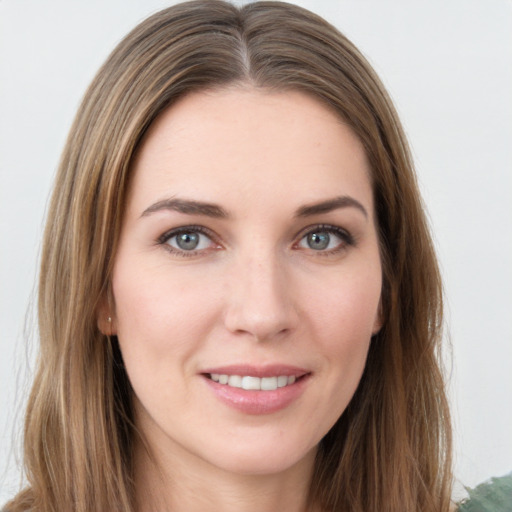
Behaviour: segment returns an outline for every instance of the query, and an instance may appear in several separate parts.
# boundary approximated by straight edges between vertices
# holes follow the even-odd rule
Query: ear
[[[114,308],[110,305],[114,302],[109,299],[110,295],[109,292],[105,293],[100,302],[99,306],[97,310],[97,326],[101,333],[107,336],[117,335],[116,318],[114,312]]]
[[[374,323],[372,330],[372,336],[374,336],[378,334],[382,327],[384,323],[383,315],[382,300],[380,300],[379,303]]]

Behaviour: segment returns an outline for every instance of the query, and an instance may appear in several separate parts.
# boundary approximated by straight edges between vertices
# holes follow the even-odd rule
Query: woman
[[[8,504],[7,510],[246,510],[446,511],[450,509],[450,426],[443,381],[437,357],[442,314],[441,282],[405,139],[393,106],[377,77],[353,45],[326,22],[295,6],[270,2],[236,8],[220,1],[197,1],[166,9],[137,26],[116,48],[90,86],[69,136],[56,181],[45,232],[39,291],[40,362],[28,408],[25,430],[25,462],[29,487]]]

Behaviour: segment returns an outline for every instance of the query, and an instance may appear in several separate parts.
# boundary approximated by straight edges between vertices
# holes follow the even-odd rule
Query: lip
[[[226,405],[245,414],[254,415],[261,415],[274,413],[284,409],[289,406],[301,396],[307,385],[311,372],[303,368],[286,365],[268,365],[264,366],[242,365],[231,365],[206,369],[200,373],[205,383],[214,394],[216,398]],[[258,377],[285,376],[294,376],[298,379],[292,384],[270,391],[246,390],[218,383],[210,379],[207,375],[211,373]]]
[[[283,375],[290,376],[294,376],[298,378],[311,372],[306,369],[289,365],[275,364],[258,366],[241,364],[242,365],[232,365],[208,368],[201,371],[202,374],[210,374],[215,373],[219,374],[238,375],[244,376],[244,375],[262,378],[267,377]]]

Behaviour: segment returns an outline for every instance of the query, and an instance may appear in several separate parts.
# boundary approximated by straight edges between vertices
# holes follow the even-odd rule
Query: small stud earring
[[[111,323],[112,319],[109,315],[108,320],[108,322]]]

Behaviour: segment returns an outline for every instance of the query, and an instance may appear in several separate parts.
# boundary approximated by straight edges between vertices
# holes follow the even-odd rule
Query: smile
[[[286,376],[286,375],[277,376],[261,377],[233,375],[211,373],[209,375],[210,379],[217,383],[235,388],[240,388],[246,390],[275,391],[274,390],[288,386],[295,383],[296,379],[295,375]]]
[[[201,372],[203,380],[218,399],[229,407],[245,414],[256,415],[275,413],[285,409],[297,400],[304,392],[308,388],[312,372],[308,369],[285,364],[255,365],[240,364],[218,367],[212,367]]]

